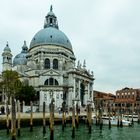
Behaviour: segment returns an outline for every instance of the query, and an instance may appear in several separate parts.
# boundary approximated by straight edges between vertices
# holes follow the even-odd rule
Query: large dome
[[[30,48],[32,48],[39,45],[55,45],[62,46],[68,49],[72,50],[72,46],[70,41],[64,33],[58,29],[53,27],[48,27],[46,28],[45,28],[36,33],[32,40],[30,44]]]
[[[32,40],[30,44],[30,49],[37,46],[42,45],[55,45],[59,46],[64,47],[72,51],[72,46],[70,41],[66,35],[61,31],[59,29],[58,25],[57,18],[53,12],[52,7],[51,5],[50,9],[50,13],[49,11],[46,17],[45,18],[44,27],[45,28],[36,33]]]

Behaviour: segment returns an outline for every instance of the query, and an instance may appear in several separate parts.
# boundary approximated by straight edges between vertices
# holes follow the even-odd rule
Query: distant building
[[[114,94],[108,93],[97,91],[94,90],[94,94],[93,98],[96,111],[97,110],[102,109],[103,112],[106,113],[109,111],[110,108],[110,111],[113,111],[114,107],[114,103],[116,96]]]
[[[45,18],[44,28],[37,32],[33,37],[29,49],[27,46],[25,41],[21,51],[22,52],[15,56],[12,62],[13,55],[7,42],[7,44],[2,54],[3,60],[3,70],[14,70],[18,72],[23,82],[28,84],[34,87],[39,95],[39,105],[41,111],[44,101],[48,107],[53,97],[55,101],[55,107],[57,108],[61,107],[63,101],[65,101],[67,107],[71,108],[74,100],[78,100],[74,103],[78,102],[81,107],[83,107],[88,104],[88,101],[93,101],[93,87],[94,77],[93,73],[86,69],[86,62],[84,61],[82,65],[78,60],[78,64],[75,63],[76,60],[71,43],[67,36],[61,31],[59,29],[57,18],[55,15],[51,6],[50,10]],[[80,50],[82,48],[79,48],[79,52]],[[1,98],[4,99],[6,98]]]
[[[132,112],[132,111],[136,113],[138,109],[139,111],[140,109],[140,89],[136,89],[125,87],[127,88],[124,88],[120,90],[116,91],[116,96],[115,105],[116,111],[122,111],[120,112],[125,113]]]

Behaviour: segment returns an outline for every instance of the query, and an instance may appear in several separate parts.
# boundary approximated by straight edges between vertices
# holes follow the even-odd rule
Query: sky
[[[125,87],[136,88],[140,88],[140,10],[139,6],[140,4],[140,0],[72,0],[14,0],[0,0],[0,51],[2,55],[2,53],[7,41],[14,57],[21,52],[21,48],[23,45],[24,40],[26,40],[29,47],[30,42],[33,37],[39,30],[43,28],[44,20],[50,8],[51,3],[53,6],[53,10],[58,19],[59,29],[65,33],[70,40],[72,44],[74,53],[77,58],[82,64],[85,58],[86,64],[87,69],[94,72],[95,81],[94,82],[94,90],[98,90],[98,91],[115,93],[116,91],[121,89]],[[2,71],[2,57],[0,57],[0,71]]]

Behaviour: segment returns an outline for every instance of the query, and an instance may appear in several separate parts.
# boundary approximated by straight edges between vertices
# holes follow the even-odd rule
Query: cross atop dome
[[[9,48],[8,40],[6,43],[6,47],[7,45]]]
[[[51,4],[50,9],[50,10],[45,18],[44,27],[44,28],[53,27],[58,29],[58,25],[57,18],[53,12],[53,7]]]
[[[54,11],[53,10],[53,6],[51,4],[50,8],[50,12]]]

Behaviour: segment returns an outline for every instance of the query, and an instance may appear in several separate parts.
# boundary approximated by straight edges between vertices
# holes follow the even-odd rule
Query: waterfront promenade
[[[34,123],[32,124],[37,125],[42,125],[43,115],[43,113],[41,112],[37,112],[33,113],[33,121]],[[21,125],[24,126],[24,125],[29,126],[29,123],[31,115],[30,113],[20,113],[20,117]],[[54,121],[57,123],[61,123],[62,121],[62,113],[54,113]],[[0,121],[1,125],[0,128],[5,128],[6,126],[6,115],[0,115]],[[66,114],[66,120],[70,122],[71,122],[72,118],[72,112],[70,112]],[[86,112],[81,112],[79,115],[79,119],[87,117],[86,116]],[[47,123],[48,121],[49,123],[50,113],[45,113],[45,117]],[[9,120],[11,120],[11,113],[9,116]],[[18,114],[17,112],[16,117],[18,120]]]
[[[43,113],[41,112],[37,112],[39,113],[33,113],[33,119],[43,119]],[[30,113],[20,113],[20,118],[23,119],[30,119]],[[57,119],[61,119],[62,117],[62,113],[58,114],[60,113],[54,113],[54,118]],[[72,112],[68,112],[70,113],[66,114],[66,118],[68,119],[72,117]],[[86,116],[86,112],[83,112],[79,114],[79,117],[85,117]],[[6,120],[6,115],[0,115],[0,120]],[[45,113],[45,118],[49,118],[50,117],[50,113]],[[9,118],[11,118],[11,115],[9,115]],[[19,115],[16,115],[16,119],[17,117]]]

